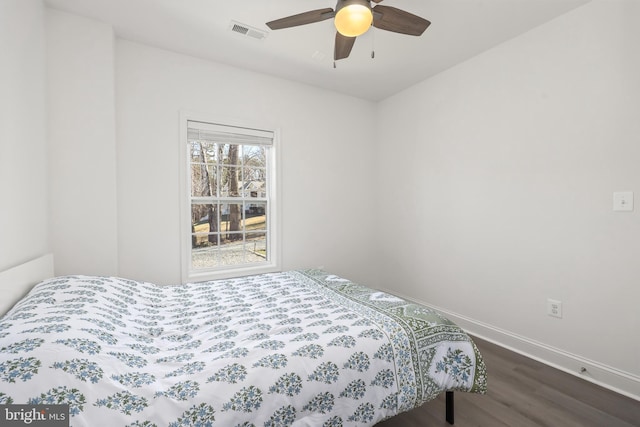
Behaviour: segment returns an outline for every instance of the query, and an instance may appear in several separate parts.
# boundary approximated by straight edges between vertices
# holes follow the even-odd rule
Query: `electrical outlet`
[[[547,299],[547,313],[548,315],[553,317],[562,318],[562,302],[557,300],[549,299]]]

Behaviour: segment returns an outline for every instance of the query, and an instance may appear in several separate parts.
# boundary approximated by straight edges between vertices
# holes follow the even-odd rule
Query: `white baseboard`
[[[426,306],[441,313],[461,327],[469,334],[545,364],[562,371],[581,378],[620,394],[631,398],[640,401],[640,377],[630,373],[622,371],[604,364],[565,351],[511,332],[423,302],[395,293],[400,297]],[[393,294],[393,291],[385,291]]]

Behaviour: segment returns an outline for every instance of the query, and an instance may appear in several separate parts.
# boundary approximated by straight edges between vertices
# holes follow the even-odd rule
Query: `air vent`
[[[231,21],[230,30],[236,33],[247,36],[257,39],[261,40],[267,37],[267,32],[249,26],[235,21]]]

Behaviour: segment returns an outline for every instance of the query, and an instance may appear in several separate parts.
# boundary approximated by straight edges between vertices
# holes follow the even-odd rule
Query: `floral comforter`
[[[486,386],[485,366],[474,344],[456,325],[429,309],[317,270],[304,270],[174,286],[162,286],[111,277],[65,276],[41,282],[0,320],[0,404],[69,404],[71,426],[217,426],[230,427],[323,426],[369,426],[428,401],[446,389],[484,393]]]

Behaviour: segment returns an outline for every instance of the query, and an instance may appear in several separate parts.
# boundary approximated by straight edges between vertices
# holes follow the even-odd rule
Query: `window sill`
[[[183,276],[183,283],[202,282],[223,279],[227,279],[251,275],[279,272],[281,269],[279,265],[269,263],[257,266],[251,266],[228,269],[214,269],[203,271],[188,272],[185,278]]]

